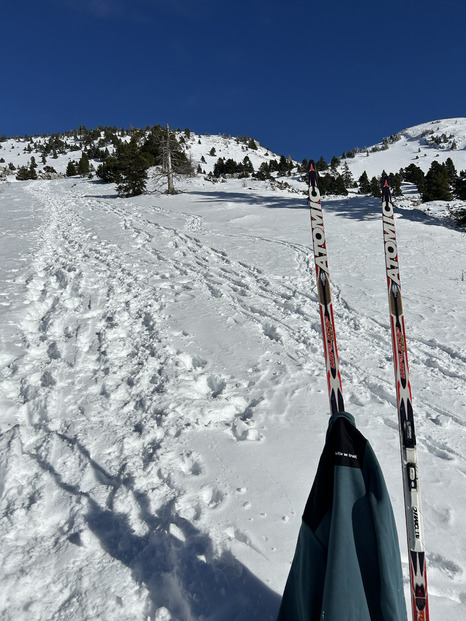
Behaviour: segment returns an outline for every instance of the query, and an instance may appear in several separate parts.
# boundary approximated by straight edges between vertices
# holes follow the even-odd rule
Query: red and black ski
[[[311,160],[309,168],[309,197],[310,214],[318,293],[323,336],[326,370],[331,414],[344,411],[344,405],[334,319],[332,300],[331,295],[326,243],[320,193],[318,183],[318,177],[315,162]]]
[[[383,231],[391,329],[400,438],[407,533],[412,607],[414,621],[429,621],[429,613],[426,568],[426,561],[418,470],[415,428],[413,414],[411,386],[410,382],[404,318],[402,300],[394,214],[388,178],[383,178],[382,186]]]

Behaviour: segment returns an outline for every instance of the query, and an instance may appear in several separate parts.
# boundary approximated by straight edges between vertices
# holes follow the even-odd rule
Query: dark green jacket
[[[379,464],[369,443],[355,427],[354,417],[347,413],[339,413],[331,416],[324,449],[319,464],[317,474],[306,505],[295,553],[285,589],[277,621],[407,621],[398,539],[390,500]]]

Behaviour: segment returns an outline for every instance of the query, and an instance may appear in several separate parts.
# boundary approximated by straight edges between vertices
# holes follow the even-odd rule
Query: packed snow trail
[[[184,195],[116,199],[107,186],[83,180],[7,184],[0,195],[1,216],[6,242],[2,249],[3,302],[0,307],[1,367],[0,464],[3,618],[48,619],[265,620],[275,616],[296,541],[302,511],[323,444],[328,410],[307,207],[304,196],[268,190],[265,183],[228,182],[220,188],[199,180],[187,181]],[[406,210],[399,236],[424,503],[432,614],[459,614],[466,599],[465,577],[466,539],[458,532],[466,489],[465,347],[458,335],[465,320],[464,285],[460,278],[464,249],[459,232],[413,219]],[[396,414],[378,202],[356,197],[347,201],[327,201],[325,208],[334,308],[347,406],[376,450],[392,496],[400,533],[404,528]],[[450,271],[439,291],[434,285],[445,275],[434,250],[448,247]],[[356,264],[352,244],[361,251]]]
[[[202,484],[196,504],[183,502],[183,490],[176,478],[197,477],[203,473],[202,457],[177,440],[186,429],[225,426],[236,441],[263,439],[254,421],[254,410],[265,397],[263,388],[254,396],[252,387],[267,372],[260,368],[248,374],[249,399],[241,395],[235,378],[225,374],[219,354],[237,359],[236,351],[226,351],[221,342],[223,326],[219,324],[215,342],[207,344],[212,362],[197,351],[186,330],[178,329],[169,308],[180,303],[189,315],[185,320],[211,324],[205,313],[206,300],[220,300],[228,312],[227,326],[243,325],[247,339],[281,342],[280,330],[290,332],[280,315],[293,293],[287,284],[279,291],[258,269],[227,258],[226,253],[204,245],[186,231],[148,221],[131,213],[132,205],[114,206],[94,198],[76,197],[74,191],[51,192],[52,184],[32,184],[28,190],[43,212],[43,223],[37,233],[37,251],[26,280],[25,305],[19,324],[24,352],[20,367],[12,366],[5,384],[20,405],[17,423],[5,438],[19,464],[13,469],[33,473],[22,535],[14,545],[32,549],[23,589],[15,564],[4,568],[6,580],[15,581],[8,610],[17,611],[32,581],[39,597],[44,557],[64,566],[59,593],[52,589],[45,596],[47,608],[68,619],[96,606],[99,617],[118,617],[118,601],[129,597],[120,593],[115,602],[94,602],[89,589],[93,581],[76,582],[74,556],[82,557],[89,546],[94,556],[96,538],[104,558],[97,560],[99,575],[117,560],[122,582],[132,584],[124,568],[149,591],[138,601],[141,615],[166,607],[179,619],[220,614],[224,605],[237,616],[242,583],[247,590],[256,580],[223,550],[212,551],[213,544],[185,519],[199,521],[202,514],[223,504],[226,493],[222,486]],[[277,596],[263,588],[265,604],[255,597],[244,610],[244,618],[263,618],[264,612],[277,604]],[[36,534],[35,513],[42,517],[47,516],[41,537]],[[17,489],[13,486],[10,518],[16,514]],[[64,540],[49,549],[58,527]],[[223,596],[211,597],[216,583]],[[247,536],[239,532],[234,535],[247,545]],[[96,562],[87,557],[84,567]],[[254,286],[254,297],[246,295]]]

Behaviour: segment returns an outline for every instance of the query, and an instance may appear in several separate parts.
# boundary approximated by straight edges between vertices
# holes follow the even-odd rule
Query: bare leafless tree
[[[160,152],[153,178],[155,182],[155,192],[160,192],[162,187],[167,183],[167,188],[164,192],[172,195],[178,193],[175,187],[174,180],[177,175],[184,176],[194,174],[194,169],[191,162],[180,148],[176,140],[167,123],[166,130],[166,138],[161,145]]]

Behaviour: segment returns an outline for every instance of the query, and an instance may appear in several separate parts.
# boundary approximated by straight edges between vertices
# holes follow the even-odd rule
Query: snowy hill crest
[[[461,117],[433,121],[402,130],[370,147],[356,148],[346,153],[343,161],[347,163],[354,178],[358,179],[365,170],[370,177],[380,175],[383,169],[393,174],[415,162],[425,173],[435,159],[443,163],[450,156],[459,172],[466,169],[466,118]],[[114,136],[120,135],[116,128],[102,128],[98,130],[86,130],[84,138],[81,129],[65,133],[42,137],[4,138],[0,145],[0,173],[4,179],[14,180],[19,166],[30,166],[32,157],[39,176],[47,176],[47,168],[55,171],[55,176],[64,176],[70,161],[78,162],[84,150],[90,151],[91,169],[95,170],[101,160],[92,158],[97,149],[114,151]],[[175,134],[192,162],[195,169],[205,174],[212,173],[216,162],[220,158],[242,162],[246,156],[250,160],[256,172],[262,164],[282,158],[248,137],[233,137],[225,135],[199,135],[194,132],[177,130]],[[45,152],[43,146],[48,140],[53,146]],[[316,154],[310,153],[308,159],[316,159]],[[48,177],[53,177],[54,173],[48,171]]]
[[[452,159],[458,172],[466,169],[466,118],[460,117],[433,121],[402,130],[395,134],[370,147],[362,149],[356,149],[351,153],[355,156],[345,158],[355,179],[359,178],[365,169],[369,177],[381,175],[382,170],[395,173],[413,163],[426,173],[434,160],[444,163],[448,157]]]

